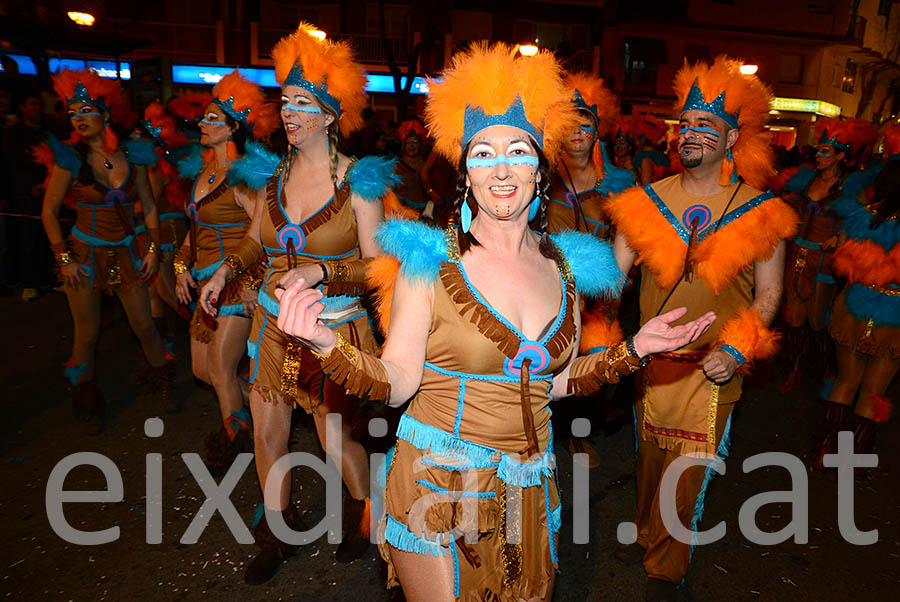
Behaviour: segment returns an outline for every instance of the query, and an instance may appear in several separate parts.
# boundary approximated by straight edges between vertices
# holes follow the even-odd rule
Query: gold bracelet
[[[333,349],[327,354],[320,354],[312,350],[310,350],[313,356],[320,361],[324,361],[328,359],[337,351],[341,353],[355,366],[358,364],[358,357],[356,349],[346,341],[340,333],[336,333],[337,341]]]
[[[173,261],[174,272],[176,276],[188,272],[189,270],[188,266],[182,261],[178,259]]]
[[[64,251],[56,255],[57,262],[61,265],[67,265],[73,263],[73,260],[70,253],[68,251]]]
[[[148,244],[147,249],[147,253],[157,253],[158,251],[158,247],[156,243],[152,241],[151,240]]]
[[[241,274],[244,269],[244,267],[240,257],[232,253],[223,260],[223,264],[228,265],[232,270],[232,278],[236,277]]]
[[[327,264],[330,268],[331,275],[328,282],[342,282],[347,281],[350,275],[350,268],[346,263],[340,262],[328,262]]]

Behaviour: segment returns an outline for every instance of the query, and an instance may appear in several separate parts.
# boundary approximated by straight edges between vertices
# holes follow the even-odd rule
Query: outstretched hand
[[[713,312],[709,312],[690,322],[677,326],[669,325],[684,316],[687,312],[687,307],[681,307],[655,317],[646,322],[634,337],[635,347],[640,357],[655,353],[674,351],[696,340],[705,333],[715,320],[717,315]]]
[[[322,300],[324,295],[318,290],[313,288],[308,288],[304,280],[300,279],[291,284],[286,290],[276,289],[274,294],[280,303],[277,325],[280,330],[286,334],[300,339],[303,343],[317,353],[327,355],[335,346],[337,339],[333,331],[319,321],[319,317],[325,306]]]

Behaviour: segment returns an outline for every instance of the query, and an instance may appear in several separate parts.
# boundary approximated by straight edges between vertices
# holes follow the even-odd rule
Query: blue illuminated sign
[[[220,66],[207,66],[176,64],[172,66],[172,77],[174,83],[185,84],[214,85],[224,76],[233,71],[234,67]],[[272,69],[248,67],[239,67],[239,72],[247,79],[254,82],[263,87],[279,88]],[[369,73],[366,92],[389,93],[395,92],[393,76],[385,74]],[[411,94],[426,94],[428,90],[428,84],[424,78],[416,77],[413,82]],[[405,85],[406,78],[402,77],[400,85]]]
[[[66,58],[50,57],[48,66],[51,73],[58,73],[61,69],[80,70],[87,68],[95,70],[102,77],[112,79],[116,78],[116,62],[111,60]],[[19,68],[20,73],[26,75],[37,75],[37,70],[30,57],[22,55],[15,55],[9,54],[8,57],[15,61]],[[119,62],[122,81],[131,79],[130,62]]]

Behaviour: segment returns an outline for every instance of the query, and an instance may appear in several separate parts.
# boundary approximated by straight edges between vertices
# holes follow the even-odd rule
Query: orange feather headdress
[[[64,69],[61,72],[52,76],[54,90],[67,105],[81,102],[90,104],[102,111],[108,113],[112,122],[126,129],[133,124],[135,116],[130,110],[126,101],[116,80],[101,77],[95,72],[87,69],[76,71]],[[106,127],[103,136],[103,149],[110,154],[118,148],[118,138],[111,128]],[[74,129],[68,141],[74,143],[82,138]]]
[[[770,108],[771,90],[754,75],[744,75],[740,73],[740,62],[722,55],[717,57],[712,65],[702,62],[690,65],[686,62],[676,76],[673,85],[677,98],[675,107],[678,114],[690,110],[701,110],[715,114],[731,126],[740,128],[739,138],[732,148],[734,167],[738,175],[754,188],[764,188],[767,182],[774,174],[772,152],[769,145],[770,137],[764,128]]]
[[[275,66],[275,78],[281,86],[296,85],[308,90],[324,105],[330,108],[337,116],[341,133],[346,136],[363,126],[362,112],[366,105],[365,89],[367,78],[363,69],[355,60],[351,45],[345,41],[336,42],[326,39],[322,41],[309,33],[315,28],[306,23],[300,23],[296,32],[281,39],[270,52]]]
[[[851,155],[855,155],[866,147],[874,143],[878,137],[878,128],[871,123],[861,119],[850,119],[822,118],[815,123],[817,138],[817,144],[825,144],[833,146],[839,152],[846,152]]]
[[[185,90],[180,93],[169,100],[166,107],[169,113],[187,122],[194,123],[201,119],[205,113],[207,108],[212,101],[212,95],[208,92],[199,92],[191,90]]]
[[[244,78],[236,69],[223,77],[214,87],[212,101],[233,119],[247,126],[253,137],[259,140],[267,137],[279,126],[279,119],[278,114],[274,106],[266,103],[264,94],[260,86]]]
[[[613,138],[623,137],[633,144],[635,137],[634,129],[635,129],[633,116],[623,116],[617,121],[615,123],[611,129]]]
[[[177,129],[174,118],[167,114],[163,106],[159,102],[154,102],[147,106],[144,112],[144,118],[140,123],[143,128],[150,134],[159,145],[166,147],[181,147],[188,143],[188,139],[181,131]]]
[[[597,138],[603,138],[609,130],[612,125],[619,117],[619,107],[618,99],[604,83],[603,79],[595,77],[585,73],[576,73],[567,75],[565,82],[572,94],[573,101],[577,108],[589,112],[595,119],[597,126]]]
[[[644,114],[636,114],[632,116],[632,133],[635,138],[642,138],[651,144],[658,144],[668,130],[668,125],[663,121],[655,117]]]
[[[409,135],[413,134],[423,139],[427,137],[427,132],[424,127],[418,119],[409,119],[400,124],[397,130],[397,136],[400,141],[404,141]]]
[[[437,151],[454,164],[458,164],[464,148],[477,132],[493,125],[506,125],[516,127],[528,133],[542,150],[550,163],[554,163],[562,143],[579,121],[569,90],[563,80],[563,69],[550,51],[543,51],[532,57],[520,56],[514,47],[503,43],[479,43],[453,57],[451,66],[442,73],[442,81],[429,80],[429,93],[426,106],[426,121]]]

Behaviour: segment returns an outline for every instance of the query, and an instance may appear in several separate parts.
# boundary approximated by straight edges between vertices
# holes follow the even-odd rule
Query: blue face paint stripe
[[[682,124],[680,129],[680,133],[683,134],[689,131],[692,131],[701,134],[708,134],[713,135],[717,137],[721,136],[721,132],[717,129],[709,126],[702,125],[686,124]]]
[[[291,103],[283,103],[281,109],[283,111],[288,110],[297,112],[319,114],[322,112],[321,108],[317,106],[311,105],[307,106],[303,106],[295,105]]]
[[[579,127],[581,131],[592,136],[596,136],[596,130],[592,126],[588,126],[580,124]]]
[[[204,118],[205,119],[201,119],[199,123],[200,123],[213,126],[222,126],[226,125],[226,121],[210,121]]]
[[[515,165],[525,165],[535,167],[539,166],[539,160],[536,156],[526,155],[509,157],[504,154],[497,155],[499,156],[488,158],[466,158],[466,167],[470,169],[477,168],[487,168],[494,167],[500,164]]]
[[[89,117],[87,116],[101,117],[103,113],[99,112],[85,112],[81,113],[75,113],[70,116],[69,119],[72,120],[76,119],[80,117]]]

